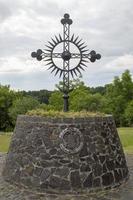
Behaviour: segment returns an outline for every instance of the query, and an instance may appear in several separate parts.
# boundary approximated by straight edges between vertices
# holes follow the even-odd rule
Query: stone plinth
[[[104,117],[72,118],[47,118],[35,116],[18,116],[15,130],[12,138],[3,173],[4,179],[12,183],[25,186],[39,190],[42,192],[54,192],[58,193],[83,192],[94,190],[114,187],[119,185],[128,178],[128,170],[125,158],[121,144],[113,118],[110,116]]]

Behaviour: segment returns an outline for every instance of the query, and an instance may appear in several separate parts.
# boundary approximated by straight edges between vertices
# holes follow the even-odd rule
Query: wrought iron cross
[[[31,55],[32,57],[37,59],[39,61],[43,60],[49,63],[45,64],[50,66],[49,67],[48,69],[51,69],[51,72],[55,72],[55,75],[59,74],[59,78],[63,76],[63,88],[60,90],[63,92],[64,104],[64,112],[67,112],[69,109],[69,101],[68,103],[70,88],[70,76],[73,78],[78,75],[81,74],[81,70],[84,70],[84,67],[87,67],[86,64],[89,61],[94,62],[102,57],[101,56],[101,55],[97,53],[93,50],[88,53],[89,50],[85,48],[87,47],[84,42],[81,41],[83,40],[78,38],[80,37],[75,37],[75,35],[70,36],[70,26],[73,22],[70,18],[69,14],[64,14],[64,18],[60,20],[63,26],[63,38],[59,33],[59,36],[55,36],[55,38],[51,38],[51,41],[48,42],[48,45],[45,45],[46,49],[43,50],[39,49],[35,52],[32,52]],[[62,51],[61,53],[55,52],[57,45],[61,44],[62,42],[63,46]],[[62,67],[57,66],[54,59],[62,59],[63,62]],[[70,61],[73,59],[78,59],[78,64],[74,65],[76,66],[71,66]],[[70,47],[71,43],[72,44],[77,48],[78,52],[72,53],[72,49]]]

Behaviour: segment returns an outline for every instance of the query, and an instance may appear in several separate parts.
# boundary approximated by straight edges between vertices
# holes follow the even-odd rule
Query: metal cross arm
[[[35,58],[39,61],[43,60],[41,59],[50,58],[43,61],[47,61],[51,60],[51,55],[53,59],[54,58],[62,58],[62,53],[52,53],[52,56],[51,53],[47,53],[43,51],[40,49],[38,49],[37,52],[32,52],[31,56],[34,58]]]
[[[63,19],[61,19],[61,22],[63,26],[63,36],[60,35],[56,36],[49,41],[44,50],[39,49],[35,52],[32,52],[31,56],[39,61],[43,60],[48,63],[45,64],[49,66],[48,70],[50,68],[51,72],[55,72],[55,75],[59,74],[60,77],[63,76],[63,87],[62,91],[64,94],[63,99],[64,97],[64,111],[68,111],[68,100],[69,96],[68,95],[70,91],[70,76],[73,78],[78,75],[81,74],[81,70],[84,70],[84,67],[87,67],[86,63],[89,61],[91,62],[95,62],[95,61],[100,59],[101,55],[96,53],[94,50],[90,51],[85,47],[87,47],[84,42],[81,41],[83,40],[78,38],[80,37],[75,37],[75,35],[70,36],[70,26],[73,22],[70,18],[69,14],[65,14]],[[55,59],[62,59],[62,66],[57,66],[56,62],[55,64]],[[62,43],[62,48],[61,52],[57,52],[57,46]],[[71,60],[77,60],[77,65],[73,66],[72,67]],[[72,50],[76,48],[76,52],[72,52],[75,50]]]
[[[51,57],[51,53],[47,53],[43,51],[40,49],[38,49],[37,52],[32,52],[31,56],[34,58],[35,58],[39,61],[42,61],[40,60],[44,59],[48,57]],[[96,58],[97,60],[101,58],[101,55],[100,54],[96,54],[96,52],[94,51],[89,52],[91,53],[86,54],[82,54],[83,59],[84,58],[88,58],[91,62],[95,62]],[[71,59],[76,59],[81,57],[81,54],[79,53],[71,53]],[[62,58],[62,53],[52,53],[52,58]],[[50,58],[43,61],[48,61],[52,59]],[[42,53],[39,53],[40,52]]]

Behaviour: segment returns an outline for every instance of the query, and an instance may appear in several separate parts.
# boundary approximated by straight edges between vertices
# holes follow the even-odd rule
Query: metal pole
[[[64,93],[63,97],[64,101],[64,112],[68,112],[69,110],[69,102],[68,101],[69,97],[68,93]]]
[[[65,59],[63,59],[63,90],[64,96],[63,94],[64,104],[64,112],[68,112],[69,110],[69,103],[68,101],[69,97],[68,92],[69,94],[69,60]],[[69,40],[70,34],[70,30],[69,15],[67,14],[64,15],[63,31],[63,52],[67,53],[68,51],[69,53],[70,47]]]

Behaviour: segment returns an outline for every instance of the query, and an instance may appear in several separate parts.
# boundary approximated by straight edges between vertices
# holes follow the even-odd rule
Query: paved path
[[[1,174],[5,159],[5,154],[0,153],[0,200],[133,200],[133,153],[132,155],[128,155],[126,156],[128,165],[130,172],[130,178],[127,183],[120,186],[119,188],[104,192],[99,192],[95,194],[81,195],[63,195],[45,194],[37,193],[34,191],[30,191],[22,188],[18,188],[11,185],[5,182],[2,177]]]

